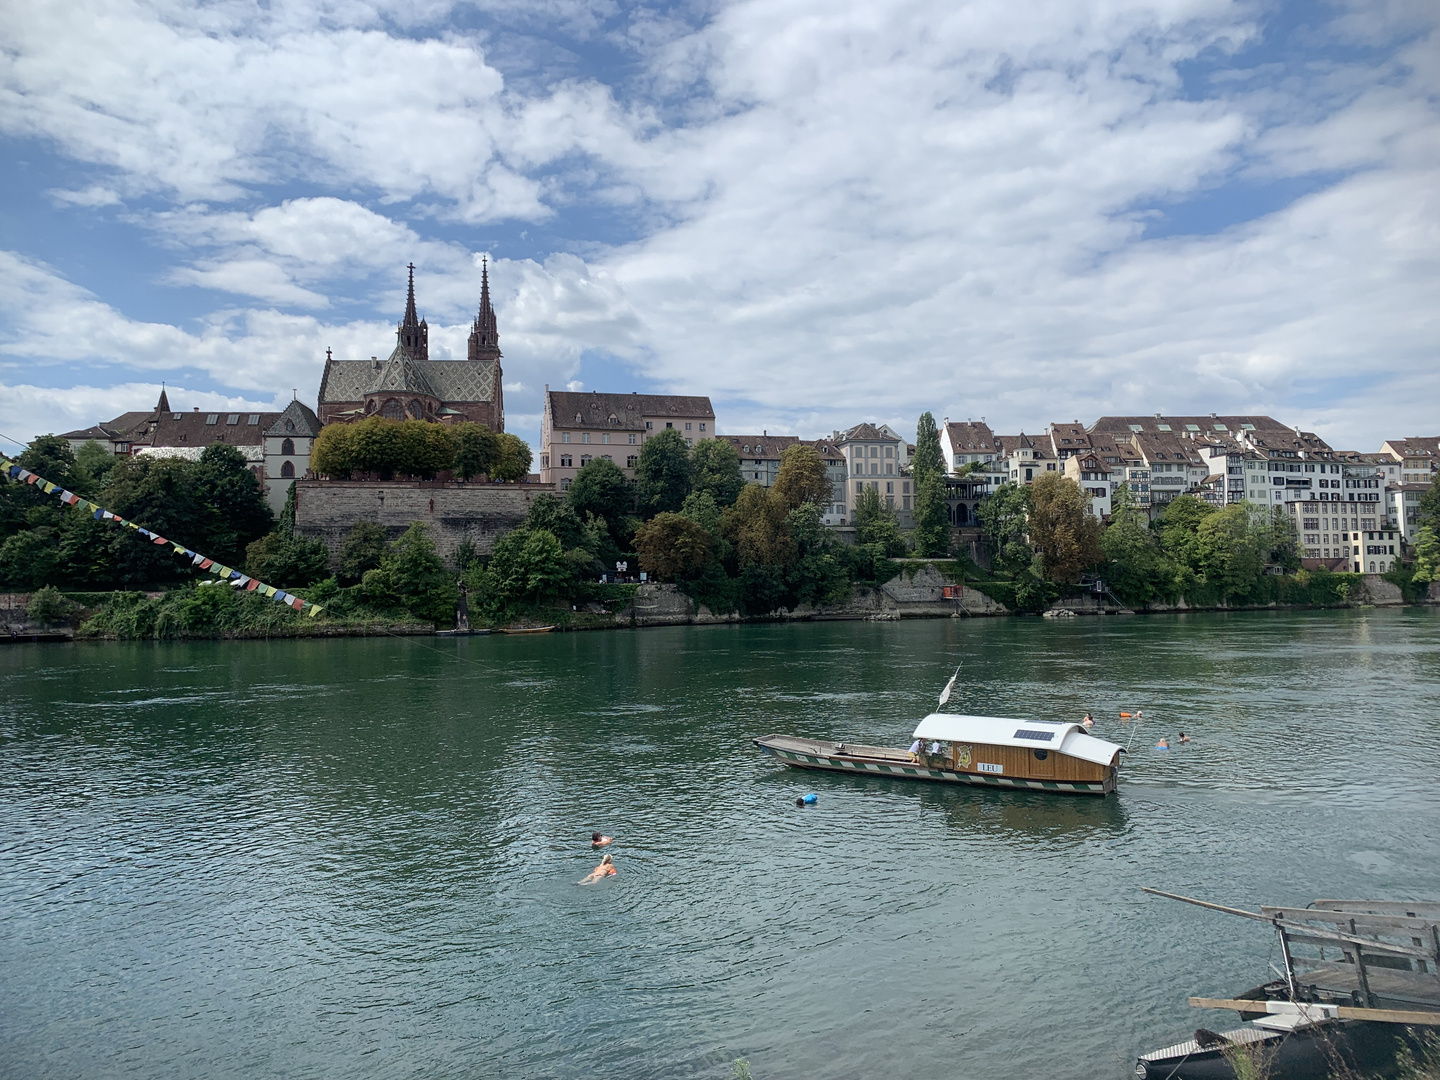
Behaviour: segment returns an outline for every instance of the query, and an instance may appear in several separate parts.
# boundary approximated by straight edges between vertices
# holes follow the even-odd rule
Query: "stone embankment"
[[[795,609],[779,609],[764,618],[779,621],[869,620],[884,621],[906,618],[979,617],[1015,614],[1010,609],[971,586],[957,589],[935,567],[927,564],[916,570],[901,572],[877,588],[857,587],[847,603],[832,605],[801,605]],[[715,615],[703,604],[698,604],[673,585],[652,583],[641,586],[631,602],[614,614],[616,626],[648,626],[725,623],[743,621],[737,613]],[[1134,613],[1108,596],[1063,597],[1050,605],[1047,615],[1110,615]],[[1350,596],[1348,606],[1400,606],[1405,602],[1399,588],[1377,575],[1365,575],[1360,591]],[[1204,610],[1259,610],[1266,606],[1196,607],[1182,601],[1174,604],[1152,604],[1137,610],[1146,613],[1171,613]],[[1427,603],[1440,604],[1440,582],[1430,587]],[[945,597],[947,585],[960,595]]]

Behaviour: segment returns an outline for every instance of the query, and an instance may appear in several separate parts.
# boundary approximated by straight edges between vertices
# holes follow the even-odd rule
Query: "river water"
[[[1227,995],[1262,981],[1276,956],[1267,928],[1141,894],[1143,884],[1248,907],[1329,897],[1440,898],[1440,612],[1415,609],[1057,620],[1013,619],[692,627],[534,637],[6,647],[0,658],[0,1073],[14,1077],[728,1077],[733,1059],[747,1057],[756,1079],[1126,1077],[1136,1053],[1234,1018],[1187,1008],[1187,994]],[[1097,715],[1100,734],[1127,740],[1119,709],[1146,710],[1116,797],[1102,800],[788,772],[748,741],[770,731],[902,744],[957,663],[959,710],[1042,719]],[[598,860],[587,844],[592,828],[614,835],[618,876],[595,887],[575,884]],[[1149,747],[1183,727],[1195,740],[1164,754]]]

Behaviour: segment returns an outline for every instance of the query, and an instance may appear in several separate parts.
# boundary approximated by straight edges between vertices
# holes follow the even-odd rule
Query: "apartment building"
[[[1440,476],[1440,436],[1430,437],[1412,437],[1388,440],[1382,444],[1381,452],[1401,465],[1400,483],[1426,485],[1434,483]]]
[[[1103,521],[1109,518],[1113,511],[1113,498],[1118,478],[1112,474],[1112,467],[1092,450],[1067,455],[1063,464],[1064,475],[1075,481],[1090,498],[1090,512],[1097,518]]]
[[[903,526],[908,527],[912,520],[913,502],[912,479],[901,471],[903,465],[909,463],[905,440],[886,428],[863,422],[843,432],[834,432],[829,442],[840,452],[847,465],[847,504],[849,521],[854,521],[855,499],[867,486],[878,491],[883,503],[896,511]]]
[[[715,415],[708,397],[696,396],[627,394],[551,391],[546,387],[539,458],[541,481],[565,490],[584,465],[597,458],[610,460],[634,478],[641,446],[649,438],[669,428],[678,431],[690,445],[716,435]]]
[[[833,485],[832,502],[823,509],[823,523],[827,525],[846,525],[850,519],[847,509],[847,482],[850,476],[848,462],[842,449],[831,440],[822,438],[804,442],[814,448],[826,464],[827,474]]]
[[[721,436],[734,447],[740,460],[741,477],[748,483],[754,482],[768,488],[774,484],[784,450],[802,441],[796,436],[769,436],[767,431],[758,435],[731,435]]]

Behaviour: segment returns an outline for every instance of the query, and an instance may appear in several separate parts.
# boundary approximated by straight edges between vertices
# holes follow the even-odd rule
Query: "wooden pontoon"
[[[919,723],[913,736],[923,744],[917,761],[907,750],[867,745],[824,741],[774,734],[753,740],[758,748],[792,767],[888,777],[1073,794],[1107,795],[1115,790],[1122,747],[1090,735],[1079,724],[1031,721],[933,712]],[[938,753],[924,752],[938,742]]]
[[[1139,1056],[1135,1070],[1137,1077],[1174,1080],[1226,1080],[1235,1076],[1230,1046],[1247,1046],[1265,1060],[1272,1078],[1330,1076],[1338,1061],[1352,1072],[1388,1067],[1397,1049],[1410,1039],[1406,1029],[1440,1027],[1440,903],[1420,901],[1317,900],[1302,908],[1264,906],[1256,913],[1146,888],[1152,894],[1271,924],[1278,933],[1283,970],[1279,978],[1230,998],[1190,997],[1192,1007],[1234,1010],[1252,1025],[1220,1033],[1199,1029],[1197,1038]]]

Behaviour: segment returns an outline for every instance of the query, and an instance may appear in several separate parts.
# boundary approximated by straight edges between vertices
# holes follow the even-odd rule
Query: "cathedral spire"
[[[482,285],[478,315],[472,327],[471,343],[487,354],[499,355],[497,320],[491,301],[488,282],[488,257],[483,257],[482,262]]]
[[[156,409],[157,413],[166,413],[171,411],[166,390],[162,382],[162,390],[157,403]]]
[[[397,347],[414,359],[428,360],[428,327],[425,321],[418,319],[415,297],[414,276],[415,267],[413,262],[408,265],[409,275],[406,309],[401,323],[397,330]]]
[[[415,266],[413,262],[408,265],[409,277],[406,309],[403,320],[402,325],[408,327],[418,326],[418,319],[415,299],[414,280],[414,274]]]

